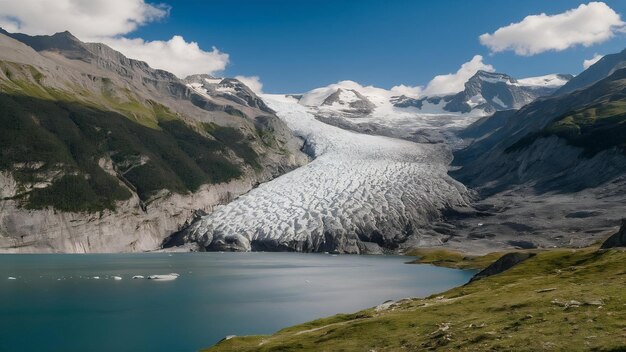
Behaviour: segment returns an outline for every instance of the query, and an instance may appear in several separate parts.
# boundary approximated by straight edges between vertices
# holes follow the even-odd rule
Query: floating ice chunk
[[[16,278],[11,276],[10,277],[9,275],[8,280],[16,280]]]
[[[145,277],[141,275],[136,275],[131,278],[133,279],[144,279]]]
[[[101,278],[98,276],[93,276],[93,279],[98,280]]]
[[[167,281],[174,280],[179,277],[179,274],[175,273],[171,273],[169,274],[164,274],[152,275],[148,276],[148,279],[154,280]]]
[[[122,277],[118,276],[112,276],[112,279],[117,281],[122,280]]]

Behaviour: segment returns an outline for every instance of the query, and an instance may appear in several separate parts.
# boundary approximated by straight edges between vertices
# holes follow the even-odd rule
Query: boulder
[[[626,247],[626,218],[622,220],[621,226],[619,231],[611,236],[601,245],[601,249],[606,249],[618,247]]]
[[[470,282],[501,273],[532,257],[535,256],[535,253],[513,252],[515,253],[508,253],[503,256],[493,263],[472,277]]]

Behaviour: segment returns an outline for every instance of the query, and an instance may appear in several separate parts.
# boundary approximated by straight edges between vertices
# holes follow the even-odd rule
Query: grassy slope
[[[370,309],[350,315],[339,315],[314,321],[282,330],[271,336],[239,337],[224,341],[205,351],[421,351],[425,350],[462,351],[531,351],[546,350],[569,351],[626,351],[626,251],[613,250],[602,252],[591,249],[569,250],[563,249],[543,252],[505,272],[428,298],[400,301],[389,309],[378,311]]]
[[[418,248],[405,253],[409,256],[419,257],[410,263],[415,264],[430,264],[443,267],[462,269],[482,269],[488,266],[506,253],[496,252],[481,256],[473,256],[450,250],[438,248]]]
[[[570,145],[582,148],[585,156],[592,156],[601,151],[615,147],[626,153],[626,100],[609,101],[561,116],[541,131],[526,136],[505,150],[509,152],[525,148],[539,138],[557,136],[566,140]]]
[[[50,206],[65,211],[96,211],[115,208],[115,201],[129,199],[131,194],[122,184],[128,185],[146,202],[163,189],[179,193],[194,191],[203,184],[225,182],[242,176],[244,163],[259,170],[259,157],[251,146],[248,138],[236,129],[214,125],[209,129],[202,125],[193,126],[160,104],[149,101],[139,103],[128,90],[120,92],[128,98],[121,102],[104,91],[99,97],[77,88],[75,92],[65,92],[39,84],[42,75],[34,67],[0,62],[5,78],[0,83],[0,170],[9,170],[18,182],[24,186],[53,179],[49,187],[30,190],[25,186],[20,192],[26,208],[38,209]],[[118,176],[107,174],[97,163],[102,157],[111,157]]]

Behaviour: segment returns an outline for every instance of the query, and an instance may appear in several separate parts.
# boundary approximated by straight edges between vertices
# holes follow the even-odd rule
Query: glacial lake
[[[0,255],[0,351],[194,351],[212,345],[227,335],[267,334],[288,326],[339,313],[347,313],[374,306],[387,300],[430,295],[466,283],[474,272],[448,269],[425,265],[407,265],[408,257],[278,253],[146,253],[142,254],[64,254]],[[132,280],[133,275],[167,274],[171,272],[181,274],[175,281]],[[123,280],[114,280],[111,276],[120,276]]]

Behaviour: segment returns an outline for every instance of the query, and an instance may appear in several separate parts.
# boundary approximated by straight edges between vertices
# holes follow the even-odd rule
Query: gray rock
[[[517,252],[513,253],[508,253],[503,256],[496,261],[472,277],[470,282],[485,278],[491,276],[499,274],[513,267],[526,260],[536,255],[533,253],[524,253]]]
[[[626,247],[626,219],[622,219],[621,227],[618,232],[611,236],[601,245],[601,249],[606,249],[620,247]]]

